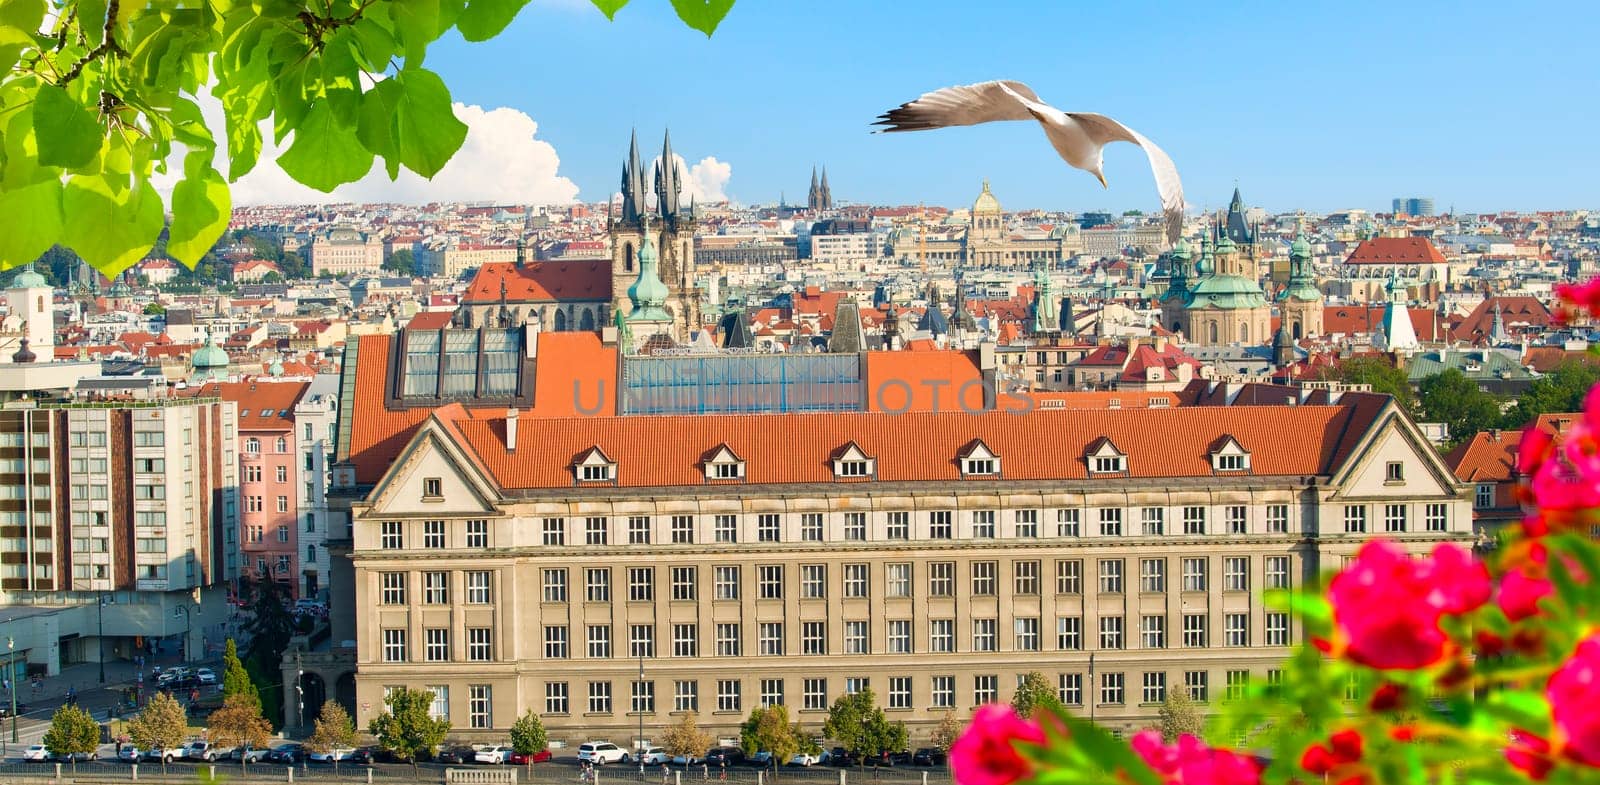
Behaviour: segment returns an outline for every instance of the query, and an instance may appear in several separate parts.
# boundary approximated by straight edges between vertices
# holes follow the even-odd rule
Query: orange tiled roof
[[[1456,447],[1445,456],[1445,461],[1459,480],[1470,482],[1492,482],[1509,481],[1514,477],[1517,463],[1517,456],[1522,434],[1520,430],[1478,432],[1471,440]]]
[[[1380,237],[1366,240],[1359,244],[1345,261],[1350,264],[1413,264],[1446,263],[1446,258],[1427,238],[1415,237],[1393,238]]]
[[[610,260],[532,262],[519,267],[513,263],[485,263],[478,268],[462,299],[465,303],[496,303],[500,301],[502,282],[505,286],[507,302],[520,303],[533,302],[609,300],[612,296]]]
[[[203,394],[215,394],[223,399],[236,402],[239,410],[238,430],[242,433],[263,431],[278,432],[292,431],[294,422],[292,416],[293,408],[310,386],[310,382],[286,381],[258,381],[213,383],[202,385]],[[262,416],[267,412],[271,412],[272,416]]]
[[[443,328],[449,325],[454,316],[454,312],[448,311],[426,311],[415,314],[407,324],[405,328],[416,330],[434,330]]]

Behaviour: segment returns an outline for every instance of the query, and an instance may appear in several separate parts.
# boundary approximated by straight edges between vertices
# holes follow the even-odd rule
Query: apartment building
[[[301,596],[302,590],[299,547],[302,474],[295,417],[297,406],[309,387],[308,382],[256,380],[225,383],[202,389],[202,394],[213,394],[235,404],[238,414],[238,464],[240,508],[241,576],[254,583],[276,583],[292,596]]]
[[[313,275],[320,276],[326,273],[338,277],[354,273],[373,273],[380,269],[384,260],[384,242],[375,235],[369,235],[347,227],[339,227],[315,236],[310,245],[310,259]]]
[[[428,405],[395,391],[433,364],[390,349],[387,336],[362,339],[360,366],[346,357],[349,427],[342,435],[335,485],[350,496],[357,722],[366,722],[391,686],[428,688],[460,734],[498,739],[523,711],[540,713],[553,739],[577,743],[593,736],[631,743],[641,723],[650,738],[692,709],[713,732],[729,736],[756,705],[783,703],[813,732],[837,696],[866,687],[921,741],[944,713],[1008,698],[1028,671],[1047,673],[1065,704],[1125,732],[1150,724],[1169,690],[1216,702],[1238,692],[1247,677],[1268,678],[1302,632],[1288,615],[1265,606],[1265,592],[1304,586],[1377,534],[1419,550],[1472,537],[1471,499],[1409,418],[1384,395],[1195,382],[1160,409],[1045,409],[1006,397],[983,412],[936,411],[921,397],[903,413],[865,409],[805,413],[629,414],[631,387],[604,394],[588,415],[566,400],[594,374],[631,383],[639,371],[597,346],[576,360],[566,335],[546,334],[521,370],[484,358],[454,370],[478,378],[510,372],[499,397],[461,395]],[[982,372],[975,353],[950,352],[939,365],[952,389]],[[751,398],[751,408],[802,397],[804,381]],[[882,358],[865,353],[863,382],[883,385]],[[700,390],[725,406],[738,395]]]
[[[325,599],[330,575],[330,560],[327,546],[330,524],[327,493],[336,432],[338,408],[339,376],[330,374],[322,374],[313,378],[294,406],[293,420],[297,430],[296,447],[299,453],[296,471],[297,486],[297,516],[300,522],[297,538],[300,552],[298,596],[311,599]]]

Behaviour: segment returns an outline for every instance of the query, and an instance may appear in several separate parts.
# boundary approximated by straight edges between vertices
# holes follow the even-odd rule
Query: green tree
[[[256,586],[255,598],[252,607],[254,617],[248,627],[251,637],[250,658],[260,662],[266,672],[276,673],[281,661],[281,656],[295,633],[294,621],[285,604],[282,591],[273,581],[261,581]]]
[[[391,692],[384,700],[388,709],[369,722],[369,732],[377,738],[379,745],[399,759],[411,762],[414,768],[419,756],[430,752],[443,741],[451,726],[447,719],[431,717],[430,710],[435,695],[430,691],[402,687]]]
[[[1503,428],[1522,429],[1540,415],[1552,413],[1569,413],[1582,411],[1584,397],[1590,388],[1600,381],[1600,359],[1588,361],[1566,360],[1550,373],[1535,380],[1503,417]]]
[[[1043,674],[1037,671],[1026,673],[1014,694],[1012,704],[1015,711],[1024,718],[1031,717],[1038,707],[1058,711],[1062,708],[1051,684]]]
[[[530,710],[516,720],[510,728],[510,739],[514,751],[529,756],[548,748],[548,736],[539,716]],[[531,768],[531,756],[528,764]]]
[[[1450,368],[1420,380],[1418,401],[1422,416],[1428,421],[1445,423],[1452,445],[1472,438],[1477,432],[1496,426],[1502,417],[1499,404],[1495,397],[1483,391],[1458,369]]]
[[[1189,695],[1187,689],[1169,690],[1159,709],[1159,728],[1166,743],[1173,743],[1180,735],[1189,734],[1198,737],[1202,735],[1204,728],[1204,718],[1199,706]]]
[[[150,302],[143,307],[143,315],[164,315],[166,312],[166,307],[156,302]]]
[[[673,756],[684,756],[690,758],[702,758],[710,747],[712,739],[709,734],[700,729],[697,723],[697,714],[693,710],[684,714],[677,724],[668,728],[663,738],[663,746],[667,753]]]
[[[258,713],[261,709],[261,701],[258,689],[246,671],[243,662],[239,659],[235,640],[231,637],[226,640],[223,662],[223,674],[222,683],[224,700],[236,696],[243,696],[256,706]]]
[[[1344,360],[1332,371],[1332,378],[1346,383],[1369,385],[1374,392],[1389,394],[1395,398],[1398,404],[1409,412],[1415,412],[1415,401],[1407,373],[1384,359],[1373,357],[1357,357]]]
[[[98,748],[100,733],[99,725],[88,712],[73,703],[59,707],[52,717],[50,725],[42,740],[43,744],[53,756],[71,756],[73,771],[76,772],[77,756],[94,754]]]
[[[207,733],[210,741],[223,747],[245,747],[257,749],[265,748],[270,742],[273,726],[262,716],[259,698],[252,693],[243,692],[225,697],[223,706],[210,714],[207,723]]]
[[[277,142],[286,144],[277,166],[298,182],[325,192],[365,176],[379,158],[391,180],[404,168],[431,179],[463,144],[468,128],[453,113],[451,92],[439,76],[423,66],[429,45],[447,33],[478,42],[498,36],[530,0],[459,0],[451,3],[360,0],[277,0],[273,2],[172,5],[128,0],[8,0],[0,5],[0,135],[5,139],[0,185],[0,214],[10,219],[0,238],[0,270],[30,262],[60,243],[111,277],[149,255],[165,233],[164,254],[194,268],[228,228],[232,205],[229,184],[255,168],[262,152],[262,122],[270,122]],[[710,36],[734,1],[672,0],[682,21]],[[209,126],[196,99],[204,92],[214,96],[222,106],[223,127]],[[165,200],[151,179],[157,167],[171,165],[181,177]],[[592,0],[609,18],[628,0]]]
[[[948,753],[956,740],[960,737],[964,729],[964,725],[953,711],[946,711],[931,734],[931,743],[943,752]]]
[[[356,731],[353,720],[337,701],[324,701],[318,717],[314,722],[313,731],[306,741],[305,746],[313,752],[330,752],[336,749],[348,749],[354,746],[356,738]],[[333,762],[337,770],[337,759]]]
[[[740,734],[741,747],[746,754],[753,756],[756,752],[769,752],[776,766],[786,763],[798,752],[802,744],[803,735],[798,726],[790,723],[787,708],[781,704],[766,706],[753,710],[749,718],[741,725]]]
[[[828,717],[823,726],[824,735],[833,740],[850,752],[859,756],[874,756],[887,751],[900,751],[907,745],[908,736],[904,723],[890,723],[881,708],[876,705],[875,696],[869,688],[853,694],[841,695],[830,708]]]
[[[167,760],[184,742],[188,734],[187,718],[183,707],[167,693],[159,692],[153,695],[143,710],[128,722],[127,731],[132,742],[141,750],[163,749],[162,763],[164,772]]]
[[[416,276],[414,253],[410,248],[401,248],[394,251],[382,264],[382,269],[392,271],[405,276]]]

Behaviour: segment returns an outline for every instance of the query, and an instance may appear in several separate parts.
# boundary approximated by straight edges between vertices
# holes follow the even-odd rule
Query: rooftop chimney
[[[517,443],[519,411],[514,407],[508,409],[506,414],[505,427],[506,436],[505,436],[507,452],[515,452]]]

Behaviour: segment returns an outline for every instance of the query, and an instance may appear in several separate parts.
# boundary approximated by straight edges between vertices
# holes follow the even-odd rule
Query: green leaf
[[[394,0],[391,6],[396,28],[396,35],[409,65],[419,65],[423,60],[426,47],[439,37],[440,0]]]
[[[734,5],[734,0],[672,0],[672,4],[678,15],[687,25],[706,34],[709,39]]]
[[[67,180],[63,194],[64,243],[93,267],[109,277],[114,277],[138,262],[153,246],[164,225],[163,208],[160,196],[148,182],[142,180],[134,187],[116,194],[103,177],[80,175]]]
[[[610,20],[614,20],[614,17],[617,11],[626,6],[629,0],[592,0],[593,4]]]
[[[229,188],[219,173],[208,164],[209,152],[191,153],[186,166],[187,176],[174,187],[171,207],[173,216],[166,248],[168,254],[192,268],[215,244],[227,227],[231,216],[231,200]]]
[[[367,149],[384,159],[386,171],[391,181],[397,178],[400,164],[399,148],[395,139],[395,119],[403,90],[398,81],[391,79],[377,83],[373,88],[362,95],[357,130],[357,137]]]
[[[59,241],[63,225],[62,210],[62,183],[56,179],[49,179],[23,188],[0,191],[0,215],[6,216],[7,230],[0,233],[0,268],[8,268],[34,261]]]
[[[102,43],[108,4],[107,0],[78,0],[76,4],[77,16],[77,29],[82,31],[88,47],[94,47]]]
[[[63,88],[47,84],[41,86],[37,93],[34,117],[39,159],[41,164],[71,168],[85,166],[93,160],[104,139],[103,130],[95,115],[81,104],[71,98]]]
[[[32,33],[40,29],[46,6],[45,0],[0,0],[0,71],[9,70],[16,62],[22,50],[33,43]]]
[[[340,185],[360,179],[370,170],[373,162],[373,153],[360,144],[354,129],[341,127],[335,120],[331,109],[325,100],[313,104],[303,120],[295,130],[292,144],[278,159],[279,166],[296,181],[324,192],[330,192]]]
[[[470,0],[457,22],[457,27],[465,40],[477,42],[489,40],[503,31],[528,2],[528,0]]]
[[[454,114],[448,90],[443,81],[433,72],[420,69],[406,69],[393,80],[401,87],[400,100],[394,118],[394,137],[402,164],[429,180],[438,173],[463,143],[468,129]]]

